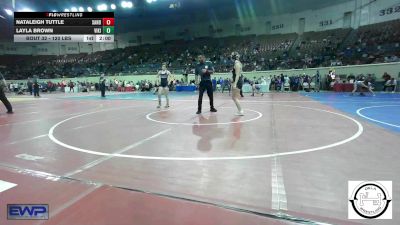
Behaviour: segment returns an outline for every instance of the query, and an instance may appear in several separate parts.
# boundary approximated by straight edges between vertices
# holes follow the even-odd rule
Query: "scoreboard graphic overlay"
[[[101,42],[110,43],[114,42],[114,12],[14,12],[14,42]]]

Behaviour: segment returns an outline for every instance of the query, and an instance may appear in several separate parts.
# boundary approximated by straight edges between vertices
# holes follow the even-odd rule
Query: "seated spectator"
[[[385,83],[390,80],[391,80],[391,76],[386,72],[385,72],[382,77],[385,82]]]
[[[396,82],[395,78],[391,78],[389,81],[388,79],[384,85],[383,91],[385,92],[387,90],[391,91],[389,90],[391,90],[393,94],[396,90],[397,86],[397,80]]]
[[[286,90],[290,91],[291,90],[290,81],[289,77],[286,75],[285,74],[284,79],[282,83],[283,84],[282,87],[282,91],[286,91]]]

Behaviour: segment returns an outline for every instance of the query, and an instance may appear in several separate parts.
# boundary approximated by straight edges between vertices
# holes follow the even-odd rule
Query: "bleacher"
[[[344,49],[342,49],[341,56],[346,63],[362,64],[387,62],[394,61],[399,57],[400,47],[400,19],[392,21],[369,25],[360,27],[355,33],[355,35],[351,36],[344,44]],[[386,56],[392,59],[385,59]]]
[[[311,56],[330,53],[335,52],[346,37],[350,33],[351,29],[347,28],[348,29],[337,29],[325,31],[317,32],[307,32],[302,35],[302,41],[298,46],[294,46],[296,50],[296,56],[298,57]]]
[[[400,57],[400,20],[360,27],[356,30],[349,29],[339,29],[317,32],[307,32],[299,36],[295,33],[287,34],[235,36],[220,38],[198,38],[191,41],[178,40],[166,42],[162,44],[144,45],[97,52],[90,54],[85,53],[60,56],[24,56],[6,55],[0,56],[0,70],[6,75],[7,79],[19,79],[34,75],[38,75],[44,78],[88,76],[92,74],[154,74],[164,62],[168,63],[170,70],[176,73],[193,70],[199,53],[203,53],[213,62],[217,72],[230,72],[233,63],[229,56],[232,51],[238,51],[242,56],[241,60],[245,71],[308,68],[323,66],[330,66],[336,62],[336,66],[344,65],[376,63],[390,61],[398,61]]]

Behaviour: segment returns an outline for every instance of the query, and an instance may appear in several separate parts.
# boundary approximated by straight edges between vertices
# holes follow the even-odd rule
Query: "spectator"
[[[2,74],[0,72],[0,99],[6,107],[7,111],[8,114],[12,114],[13,112],[12,106],[8,100],[4,92],[4,91],[7,87],[7,84]]]
[[[69,85],[69,92],[72,92],[70,91],[74,92],[74,82],[73,84],[72,80],[70,80]]]
[[[389,89],[389,92],[391,89],[392,93],[395,93],[397,86],[397,80],[396,82],[395,78],[390,78],[392,79],[388,80],[385,82],[383,90],[384,92]]]
[[[27,85],[28,91],[30,94],[31,95],[32,95],[33,89],[33,83],[30,77],[28,77]]]

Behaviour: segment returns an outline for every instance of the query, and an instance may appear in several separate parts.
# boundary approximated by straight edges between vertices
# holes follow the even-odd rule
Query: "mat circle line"
[[[360,108],[356,111],[358,115],[368,120],[379,123],[393,127],[400,128],[400,125],[393,124],[385,122],[368,117],[361,113],[363,111],[367,109],[375,108],[392,107],[400,107],[400,105],[382,105],[378,106],[372,106]]]
[[[167,110],[163,110],[152,112],[146,115],[146,119],[150,121],[163,124],[174,125],[193,126],[193,125],[200,126],[222,125],[235,124],[240,123],[244,123],[254,121],[261,118],[263,115],[262,113],[255,110],[248,109],[244,109],[245,113],[247,111],[249,111],[253,112],[259,115],[257,117],[245,120],[237,121],[211,123],[199,124],[187,123],[167,122],[153,119],[152,117],[151,119],[151,115],[161,112],[172,111],[177,109],[173,109],[169,110],[170,109]],[[234,108],[232,107],[219,107],[222,108]]]
[[[162,157],[152,156],[136,155],[114,154],[101,152],[85,149],[80,148],[75,146],[69,145],[61,141],[54,137],[54,130],[60,125],[64,123],[73,119],[97,113],[121,109],[122,108],[111,109],[92,112],[82,114],[71,117],[61,121],[56,124],[49,129],[48,136],[53,142],[68,149],[84,153],[95,155],[114,157],[126,158],[139,159],[154,160],[177,161],[207,161],[230,160],[238,160],[261,159],[282,156],[294,155],[299,154],[312,152],[319,151],[343,145],[352,141],[356,139],[362,135],[364,129],[361,123],[353,118],[343,114],[322,109],[313,108],[300,106],[288,105],[283,105],[277,104],[274,106],[279,106],[297,108],[305,109],[327,113],[333,114],[347,119],[351,121],[357,125],[357,132],[350,137],[340,141],[330,144],[313,148],[277,153],[266,154],[260,155],[238,156],[218,157]],[[135,108],[133,107],[124,107],[127,108]]]

